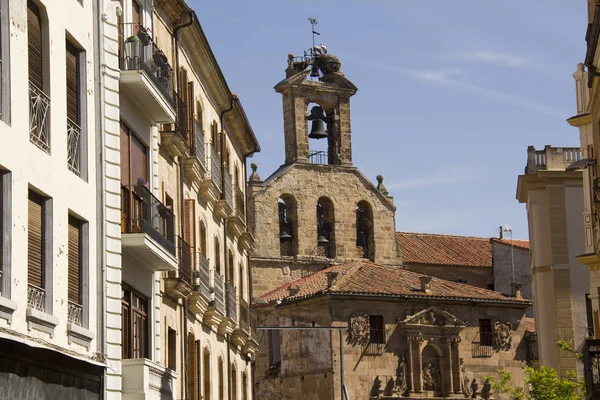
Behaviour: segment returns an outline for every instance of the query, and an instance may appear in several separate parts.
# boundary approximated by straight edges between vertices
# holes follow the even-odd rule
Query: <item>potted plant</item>
[[[152,40],[152,39],[147,29],[145,28],[140,24],[138,27],[137,37],[139,38],[143,46],[147,46]]]
[[[136,69],[136,66],[139,61],[141,53],[140,39],[136,36],[130,36],[124,41],[125,47],[125,58],[127,69]]]

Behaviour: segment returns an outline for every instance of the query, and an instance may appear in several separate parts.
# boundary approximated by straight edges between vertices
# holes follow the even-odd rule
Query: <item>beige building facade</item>
[[[581,170],[567,171],[568,166],[583,158],[579,148],[559,148],[547,146],[541,151],[529,146],[525,175],[520,175],[518,179],[517,199],[527,207],[529,231],[533,294],[536,328],[538,339],[540,365],[552,367],[564,375],[569,371],[582,370],[573,354],[560,350],[556,345],[560,339],[571,343],[577,348],[581,347],[588,333],[588,315],[590,311],[586,301],[589,290],[589,271],[576,258],[584,253],[584,206]]]

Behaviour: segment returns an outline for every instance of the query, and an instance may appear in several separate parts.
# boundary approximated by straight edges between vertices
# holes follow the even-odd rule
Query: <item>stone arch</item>
[[[334,203],[330,198],[323,196],[318,199],[316,208],[317,230],[315,239],[316,241],[317,255],[332,258],[336,258],[335,226],[335,216]]]
[[[293,195],[286,193],[280,195],[278,201],[279,229],[280,251],[280,256],[296,256],[298,253],[298,208],[296,199]]]
[[[357,203],[356,210],[356,239],[357,253],[360,258],[364,258],[374,262],[375,258],[374,224],[372,204],[364,200],[362,200]]]
[[[442,370],[443,364],[443,354],[440,348],[436,345],[428,342],[423,348],[421,353],[422,361],[422,372],[423,390],[432,392],[437,395],[443,393],[442,382],[444,382],[443,375],[444,371]]]

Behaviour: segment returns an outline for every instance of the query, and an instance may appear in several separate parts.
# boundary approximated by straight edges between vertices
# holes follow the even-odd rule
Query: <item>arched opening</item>
[[[230,249],[228,252],[228,263],[227,267],[228,269],[227,278],[227,282],[231,283],[233,286],[235,281],[234,278],[234,258],[233,253]]]
[[[216,272],[221,275],[222,275],[221,267],[220,250],[220,244],[217,237],[215,237],[214,242],[214,246],[215,252],[214,256],[215,258],[214,263]]]
[[[205,257],[207,256],[206,247],[207,249],[207,242],[206,244],[207,238],[207,234],[206,227],[204,222],[201,218],[199,223],[200,229],[200,237],[199,250],[201,254]]]
[[[210,373],[211,369],[210,360],[210,352],[208,348],[205,348],[203,355],[203,381],[204,379],[203,386],[204,388],[203,392],[203,396],[206,400],[211,398],[211,380]]]
[[[373,214],[371,206],[367,201],[360,201],[356,207],[356,238],[357,254],[360,258],[367,259],[374,261],[375,246],[374,243]]]
[[[224,372],[223,370],[224,366],[223,359],[219,356],[218,363],[218,400],[224,400]]]
[[[278,200],[279,226],[280,252],[280,256],[295,256],[298,254],[297,217],[297,204],[295,198],[291,195],[287,194],[283,194]]]
[[[196,377],[197,377],[198,367],[196,361],[197,361],[196,348],[196,342],[194,333],[190,332],[188,335],[188,344],[187,365],[187,369],[186,369],[188,377],[188,394],[190,400],[198,400],[198,383]]]
[[[439,349],[431,345],[426,345],[422,352],[422,374],[423,388],[424,390],[433,392],[435,396],[441,395],[442,389],[442,372],[440,368],[440,357],[441,355]]]
[[[248,390],[249,392],[248,384],[247,375],[245,371],[242,374],[242,400],[247,400],[248,398]]]
[[[330,114],[333,113],[318,103],[310,102],[307,107],[308,119],[309,157],[310,162],[314,164],[338,164],[337,159],[336,152],[333,145],[333,128],[332,130],[333,120]]]
[[[231,367],[231,395],[233,400],[237,400],[237,370],[235,366],[232,362]]]
[[[330,258],[335,258],[336,254],[335,253],[336,246],[335,245],[335,225],[334,206],[332,201],[326,197],[321,197],[317,203],[317,230],[316,234],[317,248],[317,255]]]

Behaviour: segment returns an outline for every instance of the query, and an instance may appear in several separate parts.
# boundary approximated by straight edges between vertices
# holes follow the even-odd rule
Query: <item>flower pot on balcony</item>
[[[163,52],[163,51],[159,49],[155,49],[153,53],[153,59],[155,63],[158,67],[161,67],[168,63],[167,57],[166,56]]]
[[[141,46],[140,39],[136,36],[131,36],[125,40],[125,53],[126,69],[128,70],[137,69],[140,61],[141,51]]]
[[[137,36],[140,40],[143,46],[145,46],[149,45],[152,40],[150,35],[146,29],[141,24],[138,28]]]

